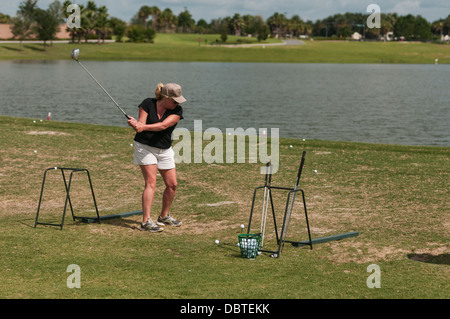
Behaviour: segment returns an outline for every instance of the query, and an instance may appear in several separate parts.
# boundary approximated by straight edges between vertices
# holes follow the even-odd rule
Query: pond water
[[[235,63],[115,62],[84,61],[80,60],[128,114],[137,117],[139,104],[144,98],[154,96],[154,90],[159,82],[174,82],[183,85],[183,95],[189,100],[184,105],[184,120],[177,125],[194,131],[194,120],[202,120],[202,129],[217,128],[225,132],[227,128],[268,128],[278,128],[281,137],[413,145],[450,146],[450,65],[332,64]],[[99,87],[75,61],[0,61],[0,115],[44,119],[50,111],[52,120],[119,126],[127,126],[125,118]]]

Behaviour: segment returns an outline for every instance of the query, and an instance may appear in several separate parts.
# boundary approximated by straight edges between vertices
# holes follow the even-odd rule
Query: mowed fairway
[[[314,238],[357,230],[361,235],[341,241],[315,245],[313,250],[285,246],[281,258],[270,258],[266,253],[253,260],[242,259],[236,245],[241,223],[247,225],[254,188],[263,185],[264,177],[259,173],[262,163],[181,163],[177,165],[179,184],[171,214],[184,222],[182,228],[168,228],[161,234],[152,234],[138,230],[140,216],[108,221],[101,224],[88,224],[72,221],[69,210],[63,230],[48,226],[33,228],[44,170],[53,166],[86,168],[90,170],[100,215],[139,210],[143,182],[139,168],[132,164],[133,131],[129,128],[90,125],[5,117],[0,117],[0,154],[2,162],[0,169],[0,240],[1,244],[0,279],[0,298],[262,298],[449,298],[449,229],[450,148],[441,147],[423,147],[286,139],[280,140],[280,169],[272,178],[272,185],[293,188],[302,150],[308,151],[300,187],[305,191],[311,229]],[[64,186],[59,170],[48,176],[40,218],[49,221],[59,221],[64,205]],[[83,216],[95,215],[85,175],[74,179],[71,199],[75,212]],[[290,227],[289,237],[300,241],[308,238],[298,196]],[[368,265],[378,265],[381,272],[381,288],[367,288]],[[81,271],[81,288],[69,289],[67,266],[77,264]],[[274,198],[278,219],[284,208],[286,193],[279,193]],[[162,179],[159,177],[153,215],[157,216],[161,201]],[[273,235],[268,235],[266,241],[269,246],[274,244]],[[268,223],[266,232],[270,234],[272,225]],[[211,142],[203,141],[203,148]]]
[[[216,45],[205,45],[203,39],[207,39],[208,43],[215,43],[215,39],[221,39],[218,35],[157,34],[154,44],[116,43],[97,44],[91,43],[60,44],[56,43],[45,51],[42,44],[23,43],[23,51],[19,51],[20,45],[16,43],[0,43],[0,60],[23,59],[34,59],[63,60],[70,59],[70,51],[75,48],[82,50],[83,60],[119,60],[142,61],[193,61],[216,62],[263,62],[286,63],[399,63],[434,64],[437,58],[440,63],[450,63],[450,45],[446,44],[388,42],[318,41],[305,40],[303,45],[278,45],[281,41],[273,39],[255,47],[224,47]],[[236,43],[239,38],[230,36],[227,43]],[[252,43],[257,44],[256,39],[251,39]],[[198,41],[199,37],[202,40],[200,46]]]
[[[128,212],[141,209],[142,176],[138,167],[132,164],[134,132],[129,128],[80,124],[0,116],[0,253],[0,298],[86,298],[217,299],[258,298],[277,299],[324,298],[449,298],[450,278],[449,232],[450,148],[389,145],[289,139],[280,139],[280,168],[271,180],[274,186],[293,187],[302,152],[308,152],[300,186],[305,192],[312,238],[357,231],[359,236],[340,241],[315,245],[313,250],[286,245],[280,258],[270,258],[267,253],[252,260],[242,259],[236,243],[242,224],[247,226],[254,189],[265,182],[260,170],[264,163],[248,163],[253,154],[246,154],[246,163],[192,163],[185,162],[178,164],[178,188],[171,214],[183,222],[182,228],[166,228],[163,233],[152,234],[138,230],[141,217],[137,216],[91,224],[73,221],[68,209],[63,230],[49,226],[34,226],[44,170],[54,166],[84,168],[90,171],[100,215]],[[224,47],[199,44],[198,37],[214,42],[219,35],[177,35],[158,34],[154,44],[111,43],[103,44],[53,44],[44,51],[41,44],[23,43],[23,52],[17,43],[0,43],[0,60],[70,60],[71,49],[80,48],[84,60],[175,61],[310,63],[436,63],[450,63],[450,45],[423,43],[390,43],[307,41],[301,46],[269,46],[280,42],[272,40],[258,47]],[[40,221],[60,222],[65,200],[64,184],[59,171],[50,171],[42,202]],[[71,199],[75,213],[81,216],[94,216],[95,212],[86,176],[78,173],[73,180]],[[306,240],[308,235],[298,195],[287,239]],[[68,265],[79,266],[81,288],[68,288]],[[287,193],[274,193],[277,221],[280,225]],[[163,184],[159,176],[152,216],[155,220],[160,209]],[[381,288],[369,288],[371,272],[371,264],[380,268]],[[275,248],[273,225],[269,218],[266,233],[266,248]],[[257,202],[253,231],[258,232],[262,200],[261,196]],[[205,140],[202,146],[204,150],[211,142]]]

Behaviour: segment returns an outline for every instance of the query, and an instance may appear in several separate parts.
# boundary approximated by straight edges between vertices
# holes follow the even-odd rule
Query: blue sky
[[[275,12],[284,13],[288,18],[297,13],[303,20],[310,20],[315,21],[337,13],[354,12],[365,13],[368,5],[372,3],[378,4],[383,13],[396,12],[400,15],[412,14],[421,15],[430,22],[447,17],[450,13],[450,0],[363,0],[340,0],[336,1],[328,0],[160,0],[156,1],[142,0],[93,0],[98,5],[105,5],[110,15],[124,20],[129,21],[142,5],[156,6],[161,9],[170,8],[176,16],[187,8],[196,21],[202,18],[209,22],[213,19],[234,15],[236,13],[242,14],[261,15],[265,20]],[[18,7],[23,0],[0,0],[0,12],[14,17]],[[46,9],[53,0],[37,0],[40,8]],[[88,0],[72,0],[72,3],[86,4]]]

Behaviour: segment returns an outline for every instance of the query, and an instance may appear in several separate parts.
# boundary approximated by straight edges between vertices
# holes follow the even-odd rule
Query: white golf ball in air
[[[317,173],[319,171],[315,170],[314,169],[314,173]]]
[[[245,227],[244,224],[241,224],[240,227],[242,229],[246,228]]]
[[[219,244],[219,240],[215,240],[215,244]]]

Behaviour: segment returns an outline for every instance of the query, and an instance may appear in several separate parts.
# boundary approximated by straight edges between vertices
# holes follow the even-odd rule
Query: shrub
[[[133,25],[127,29],[127,36],[131,42],[144,42],[153,43],[153,41],[156,35],[156,31],[152,28],[138,25]]]

